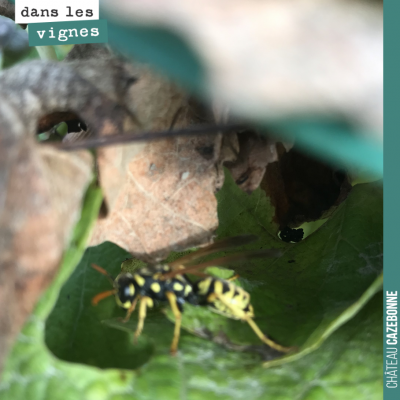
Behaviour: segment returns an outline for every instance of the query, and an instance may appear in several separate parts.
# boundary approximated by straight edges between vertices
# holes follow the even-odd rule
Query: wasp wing
[[[211,260],[206,262],[180,269],[175,269],[168,273],[163,275],[162,280],[169,279],[179,274],[192,274],[209,267],[216,266],[228,266],[238,262],[247,261],[252,259],[270,257],[276,258],[282,255],[281,251],[274,249],[267,249],[263,250],[255,250],[234,254]]]
[[[172,270],[176,269],[180,267],[182,268],[187,265],[194,262],[200,258],[215,253],[232,249],[239,246],[248,244],[257,240],[259,236],[251,235],[241,235],[220,240],[210,245],[188,254],[168,264]]]

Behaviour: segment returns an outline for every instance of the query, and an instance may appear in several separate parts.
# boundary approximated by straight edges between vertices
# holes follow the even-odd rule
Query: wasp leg
[[[286,353],[291,351],[295,348],[293,347],[285,347],[276,343],[266,336],[260,329],[251,317],[248,317],[245,319],[256,334],[262,341],[272,348],[281,352],[282,352]]]
[[[266,336],[260,329],[251,317],[245,314],[245,313],[241,308],[236,306],[232,304],[228,301],[222,296],[216,293],[211,293],[213,294],[209,295],[213,297],[207,301],[212,301],[215,297],[219,300],[232,311],[232,313],[242,320],[246,321],[261,340],[270,347],[281,352],[285,353],[290,351],[294,349],[293,347],[285,347],[278,344],[273,341]]]
[[[125,323],[129,320],[131,315],[134,311],[136,307],[137,303],[139,299],[139,296],[137,296],[134,300],[127,312],[127,313],[124,319],[122,319],[122,322]]]
[[[226,279],[226,280],[230,282],[234,281],[240,277],[238,274],[236,274],[230,278]]]
[[[140,300],[139,312],[139,316],[137,328],[135,332],[134,337],[135,343],[140,335],[143,329],[144,323],[146,316],[147,307],[152,307],[153,303],[152,299],[146,296],[142,296]]]
[[[171,346],[170,351],[171,355],[175,355],[177,351],[178,344],[180,336],[181,322],[181,315],[182,315],[177,305],[177,301],[176,296],[173,292],[166,292],[166,297],[167,297],[171,307],[173,313],[175,318],[175,324],[173,340]]]

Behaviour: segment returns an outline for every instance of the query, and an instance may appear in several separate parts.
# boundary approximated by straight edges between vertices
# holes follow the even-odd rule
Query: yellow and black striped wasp
[[[175,318],[175,326],[173,339],[170,350],[172,355],[176,353],[179,341],[183,308],[185,302],[195,305],[208,306],[213,311],[229,318],[246,321],[261,340],[269,346],[281,352],[287,352],[292,349],[278,344],[267,337],[260,329],[254,321],[254,313],[249,294],[230,280],[225,280],[207,275],[199,271],[212,266],[218,266],[229,265],[235,262],[264,257],[277,257],[281,253],[275,249],[266,250],[248,251],[231,255],[194,265],[197,260],[202,257],[255,241],[258,237],[251,235],[243,235],[222,240],[194,252],[188,254],[168,264],[155,264],[140,268],[133,273],[125,272],[120,273],[115,279],[102,268],[94,264],[91,265],[96,270],[106,276],[114,288],[98,294],[92,300],[92,304],[96,305],[101,300],[114,294],[118,305],[128,310],[123,322],[127,322],[139,301],[138,323],[135,335],[135,339],[139,337],[143,329],[147,308],[152,308],[155,300],[163,302],[169,302]],[[201,278],[193,284],[186,274],[196,275]]]

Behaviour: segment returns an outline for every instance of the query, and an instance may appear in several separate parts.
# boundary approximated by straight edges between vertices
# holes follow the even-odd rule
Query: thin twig
[[[131,142],[158,140],[176,136],[191,136],[207,134],[221,132],[225,132],[231,130],[243,129],[244,125],[234,124],[228,125],[206,125],[196,126],[188,128],[176,130],[170,130],[150,132],[133,133],[129,132],[122,134],[98,137],[94,137],[77,142],[63,143],[52,142],[47,144],[43,143],[44,144],[53,146],[58,149],[68,151],[73,150],[95,148],[115,145],[119,145]]]

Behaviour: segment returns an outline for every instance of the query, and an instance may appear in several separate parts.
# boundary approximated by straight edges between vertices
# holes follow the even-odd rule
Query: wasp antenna
[[[106,276],[107,280],[108,279],[112,286],[114,286],[114,278],[104,269],[97,265],[93,263],[91,264],[92,268],[93,268],[100,273]]]
[[[105,291],[98,294],[92,298],[92,303],[94,306],[98,304],[99,301],[103,300],[103,299],[113,295],[117,293],[116,292],[115,290],[107,290],[109,291]]]

